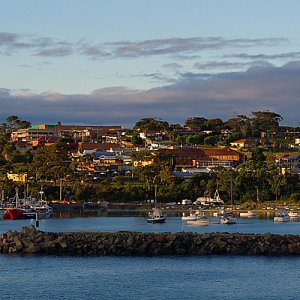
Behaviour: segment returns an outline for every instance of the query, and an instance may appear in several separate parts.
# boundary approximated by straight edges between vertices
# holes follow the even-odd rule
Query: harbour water
[[[271,257],[217,256],[183,257],[178,256],[156,257],[78,257],[27,255],[0,255],[1,276],[0,283],[0,290],[5,299],[155,299],[217,299],[221,298],[227,299],[298,299],[300,294],[300,287],[296,279],[300,277],[300,257]],[[168,217],[166,224],[148,224],[144,216],[134,216],[100,217],[94,216],[61,219],[57,217],[46,220],[40,220],[40,230],[49,231],[129,231],[172,232],[181,231],[204,232],[238,232],[261,233],[269,232],[283,234],[289,233],[296,234],[300,232],[300,222],[274,224],[273,219],[239,219],[239,224],[233,225],[222,225],[214,224],[203,227],[187,227],[179,216]],[[35,222],[30,220],[0,221],[0,233],[5,232],[9,229],[16,230]]]

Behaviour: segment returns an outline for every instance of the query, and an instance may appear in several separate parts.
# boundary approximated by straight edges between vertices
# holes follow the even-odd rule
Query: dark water
[[[0,255],[0,285],[1,299],[178,299],[300,299],[300,286],[297,281],[300,276],[300,257],[250,257],[212,256],[190,257],[83,257]],[[115,231],[172,232],[184,231],[201,232],[236,232],[259,233],[269,232],[283,234],[287,233],[300,234],[300,222],[275,224],[272,219],[239,219],[239,224],[233,225],[225,225],[213,224],[203,227],[187,227],[180,217],[168,217],[166,224],[148,224],[144,216],[116,217],[53,218],[46,220],[40,220],[40,230],[49,231],[104,231],[111,232]],[[16,230],[36,222],[29,220],[0,221],[0,233],[5,232],[9,229]]]
[[[218,256],[206,257],[136,257],[132,258],[124,257],[83,257],[29,256],[12,256],[0,255],[1,275],[0,285],[1,299],[154,299],[271,299],[299,299],[300,289],[298,282],[300,275],[300,258],[278,257],[222,257]]]

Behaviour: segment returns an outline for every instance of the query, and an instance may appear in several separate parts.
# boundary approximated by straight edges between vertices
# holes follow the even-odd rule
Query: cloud
[[[172,71],[177,71],[177,70],[182,68],[182,65],[181,65],[177,63],[167,63],[169,64],[165,64],[161,67]]]
[[[268,46],[273,46],[287,43],[288,39],[280,38],[248,39],[243,39],[239,38],[235,39],[228,39],[221,37],[192,37],[190,38],[176,38],[158,39],[146,40],[137,42],[129,41],[120,41],[98,45],[90,45],[86,43],[82,45],[82,53],[95,57],[95,56],[99,57],[103,54],[105,57],[110,56],[113,58],[118,57],[145,57],[149,56],[183,54],[186,59],[192,53],[205,50],[219,50],[225,48],[232,48],[236,47],[241,48],[247,47]],[[92,48],[92,51],[88,50]]]
[[[153,39],[140,41],[119,41],[108,43],[89,42],[83,39],[73,43],[67,41],[63,41],[48,37],[38,37],[33,35],[19,34],[7,32],[0,32],[0,54],[9,55],[16,51],[29,51],[30,55],[53,57],[57,57],[78,54],[94,59],[105,59],[147,57],[151,56],[172,55],[182,59],[189,59],[199,57],[198,52],[209,50],[233,49],[263,46],[271,47],[289,43],[288,39],[280,38],[272,38],[250,39],[240,38],[230,39],[222,37],[204,37],[176,38]]]
[[[291,62],[280,67],[268,66],[252,67],[243,72],[231,72],[215,74],[195,73],[183,73],[179,80],[170,85],[145,91],[129,90],[123,87],[114,87],[97,90],[89,94],[79,94],[69,95],[50,93],[34,94],[27,91],[17,94],[8,89],[0,88],[0,119],[4,121],[12,114],[34,123],[47,123],[54,124],[59,121],[65,124],[115,124],[132,127],[140,118],[149,117],[157,117],[172,123],[179,123],[183,124],[186,119],[195,116],[203,116],[207,118],[219,117],[224,120],[229,119],[235,112],[250,115],[252,111],[265,110],[273,111],[283,116],[285,124],[298,124],[299,120],[298,112],[300,89],[300,62]]]
[[[250,59],[258,60],[265,60],[284,59],[292,60],[299,59],[300,57],[300,52],[287,52],[289,53],[270,54],[255,54],[239,53],[230,55],[226,55],[222,57],[229,58]]]
[[[67,56],[71,54],[72,54],[72,48],[68,47],[59,47],[57,48],[53,48],[41,50],[35,53],[34,55],[37,56],[52,57],[56,57]]]
[[[212,70],[217,69],[215,70],[226,69],[243,69],[248,68],[254,66],[274,66],[270,63],[265,61],[261,61],[241,62],[237,62],[219,61],[208,61],[210,62],[200,63],[196,63],[194,64],[194,68],[202,70]]]

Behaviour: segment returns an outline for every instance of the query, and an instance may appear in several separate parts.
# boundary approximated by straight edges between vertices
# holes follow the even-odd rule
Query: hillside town
[[[195,117],[188,119],[183,125],[173,124],[154,118],[143,118],[129,129],[119,125],[65,125],[60,122],[56,124],[38,124],[34,125],[27,121],[20,120],[17,116],[9,116],[6,123],[1,124],[0,141],[0,187],[3,202],[6,197],[12,197],[16,186],[20,187],[25,193],[34,194],[43,186],[49,200],[86,201],[98,201],[103,200],[114,202],[148,201],[155,198],[162,202],[177,202],[187,198],[194,200],[206,193],[213,194],[217,189],[226,203],[233,199],[237,203],[289,200],[296,201],[300,199],[299,183],[300,163],[300,128],[279,125],[283,118],[276,113],[265,111],[252,112],[251,117],[240,115],[225,121],[218,118],[210,119]]]

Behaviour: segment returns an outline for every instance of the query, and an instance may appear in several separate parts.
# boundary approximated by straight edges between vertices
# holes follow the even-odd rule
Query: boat
[[[220,217],[218,218],[222,217],[227,216],[231,214],[231,211],[225,210],[226,209],[222,209],[217,212],[214,212],[213,215],[215,217]]]
[[[300,218],[300,212],[299,212],[292,211],[288,212],[289,217],[295,219]]]
[[[236,224],[238,221],[237,216],[236,218],[233,214],[233,190],[232,183],[232,179],[231,177],[230,186],[230,195],[231,207],[231,211],[225,211],[224,215],[221,216],[220,220],[220,224]]]
[[[224,201],[220,198],[220,196],[218,192],[218,190],[216,190],[213,197],[211,197],[208,191],[205,192],[203,197],[198,197],[195,203],[196,205],[211,206],[217,206],[224,205]]]
[[[246,212],[241,212],[240,215],[240,217],[250,218],[254,218],[258,216],[257,215],[255,211],[252,211],[250,210]]]
[[[148,213],[147,222],[150,223],[164,223],[166,221],[166,217],[167,217],[165,213],[158,207],[154,207],[151,212]]]
[[[236,224],[238,220],[237,218],[232,215],[226,215],[228,216],[224,216],[220,218],[220,224]]]
[[[284,222],[288,222],[290,221],[290,217],[289,214],[284,211],[278,211],[275,217],[274,218],[274,222],[278,222],[279,223]]]
[[[208,226],[209,224],[209,220],[207,216],[203,213],[199,214],[198,213],[196,220],[191,220],[187,221],[187,225],[198,226]]]
[[[11,220],[24,219],[24,213],[28,212],[27,211],[27,210],[21,207],[20,199],[18,193],[18,188],[15,189],[16,192],[12,202],[9,204],[4,213],[2,217],[3,220]]]
[[[40,195],[40,196],[38,200],[35,204],[30,206],[30,212],[28,213],[34,214],[34,217],[36,217],[36,213],[39,219],[45,219],[50,218],[53,214],[53,208],[50,206],[49,205],[45,198],[45,195],[43,190],[41,189],[39,193]]]
[[[182,220],[189,221],[193,221],[197,220],[198,214],[199,216],[199,212],[197,209],[194,213],[192,212],[189,213],[189,215],[184,215],[182,216]]]

